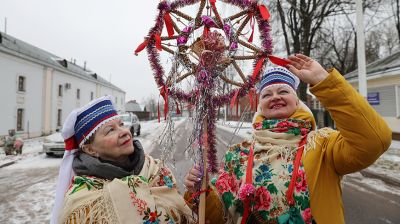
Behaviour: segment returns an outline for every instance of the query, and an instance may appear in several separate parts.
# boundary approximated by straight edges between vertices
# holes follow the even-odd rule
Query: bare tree
[[[392,7],[394,18],[395,23],[397,31],[398,37],[398,41],[400,45],[400,0],[392,0]]]
[[[324,23],[323,28],[319,30],[317,41],[319,43],[318,48],[313,50],[313,55],[326,66],[332,66],[339,70],[343,75],[357,69],[357,40],[354,21],[355,20],[354,9],[353,5],[347,5],[351,7],[342,10],[343,14],[334,16],[327,19]],[[381,0],[370,0],[364,1],[365,29],[366,33],[365,38],[367,64],[392,53],[391,50],[396,48],[397,42],[394,43],[393,35],[394,30],[388,28],[392,22],[392,17],[388,12],[388,3]]]
[[[286,51],[288,55],[300,52],[309,56],[315,45],[314,41],[318,32],[321,28],[321,26],[326,18],[341,12],[341,6],[347,2],[342,0],[319,1],[311,0],[278,0],[276,3],[276,8],[274,4],[272,7],[277,9],[277,13],[279,17],[285,41]],[[299,87],[299,98],[305,101],[307,97],[306,91],[308,86],[304,83],[301,83]]]

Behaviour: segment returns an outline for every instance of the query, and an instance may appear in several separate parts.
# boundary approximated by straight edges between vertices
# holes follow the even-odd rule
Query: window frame
[[[58,127],[62,126],[62,109],[57,109],[57,125]]]
[[[79,101],[80,97],[80,90],[81,89],[77,88],[76,95],[76,99],[78,99]]]
[[[58,86],[58,97],[63,97],[63,86],[64,85],[60,84]]]
[[[17,88],[19,92],[26,92],[26,77],[22,75],[18,75],[18,84]],[[21,81],[22,79],[22,83]]]
[[[24,108],[17,108],[17,126],[16,131],[24,131],[24,125],[23,127],[24,119]]]

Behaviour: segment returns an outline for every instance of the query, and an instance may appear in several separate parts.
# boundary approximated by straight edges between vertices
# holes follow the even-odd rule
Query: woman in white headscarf
[[[170,223],[191,223],[191,212],[178,192],[175,179],[169,169],[163,166],[161,162],[144,153],[142,146],[138,140],[134,140],[128,128],[124,127],[122,121],[117,114],[109,96],[105,96],[95,100],[83,107],[75,110],[68,116],[64,124],[62,133],[66,144],[66,149],[60,171],[56,193],[56,200],[52,216],[51,223]]]
[[[389,147],[391,140],[391,131],[385,122],[363,97],[354,90],[335,69],[327,71],[317,62],[306,56],[298,54],[289,58],[288,70],[284,68],[273,68],[266,71],[259,84],[260,105],[253,121],[253,141],[246,141],[229,148],[225,155],[224,166],[217,177],[210,184],[211,189],[206,198],[206,218],[212,223],[300,223],[337,224],[344,223],[343,205],[341,195],[341,179],[343,175],[358,171],[372,164]],[[327,128],[316,130],[315,123],[312,113],[298,98],[296,94],[299,78],[310,85],[310,90],[330,113],[336,124],[338,131]],[[196,191],[195,187],[201,175],[196,165],[185,178],[185,185],[188,189],[187,196]],[[191,203],[192,208],[196,208],[196,203]]]

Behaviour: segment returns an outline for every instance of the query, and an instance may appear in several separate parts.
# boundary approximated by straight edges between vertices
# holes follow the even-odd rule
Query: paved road
[[[360,177],[352,175],[345,178],[343,182],[343,199],[345,211],[346,223],[355,224],[377,224],[400,223],[400,196],[386,192],[377,191],[370,188],[364,184],[360,183]],[[176,169],[174,169],[175,174],[178,181],[179,189],[183,192],[183,186],[182,181],[188,169],[192,166],[192,162],[190,160],[186,160],[183,152],[187,146],[187,140],[191,132],[190,124],[186,122],[175,128],[178,137],[176,153]],[[221,159],[228,144],[233,144],[241,141],[242,139],[238,137],[232,138],[232,134],[222,129],[217,129],[217,146],[219,159]],[[161,152],[154,150],[152,154],[155,158],[159,156]]]

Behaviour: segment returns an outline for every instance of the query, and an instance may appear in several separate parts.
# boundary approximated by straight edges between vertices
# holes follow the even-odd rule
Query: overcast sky
[[[158,93],[157,89],[147,58],[147,54],[144,50],[138,57],[133,54],[134,49],[142,42],[149,29],[153,26],[159,0],[121,0],[115,1],[101,0],[0,0],[0,30],[4,32],[5,16],[7,20],[7,33],[17,38],[68,60],[75,58],[78,64],[83,66],[84,61],[87,61],[87,67],[96,73],[125,91],[127,101],[133,99],[140,101],[152,95],[156,97]]]

